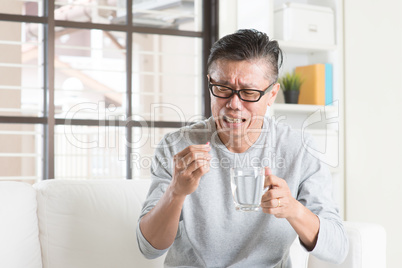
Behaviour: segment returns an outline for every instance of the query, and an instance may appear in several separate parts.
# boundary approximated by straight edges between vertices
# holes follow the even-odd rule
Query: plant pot
[[[288,90],[284,92],[285,103],[297,104],[298,103],[299,93],[301,91],[292,90]]]

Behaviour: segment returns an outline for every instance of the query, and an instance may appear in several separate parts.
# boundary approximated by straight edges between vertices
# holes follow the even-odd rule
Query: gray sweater
[[[262,133],[252,147],[245,152],[237,154],[230,152],[218,137],[213,117],[166,135],[156,149],[151,170],[152,182],[140,219],[156,205],[171,181],[172,173],[173,156],[190,145],[211,142],[211,149],[210,153],[212,157],[210,171],[201,178],[199,186],[195,192],[185,198],[176,239],[169,249],[157,250],[145,239],[137,224],[137,238],[140,249],[146,258],[156,258],[168,251],[165,261],[165,267],[290,267],[289,248],[297,235],[286,219],[279,219],[272,215],[260,212],[240,212],[235,210],[231,192],[229,168],[233,166],[246,165],[270,166],[273,174],[286,180],[292,194],[295,198],[319,217],[320,226],[317,244],[311,253],[320,259],[336,263],[342,262],[348,253],[348,240],[336,207],[332,199],[332,185],[330,172],[324,164],[307,152],[304,146],[312,146],[312,140],[308,135],[303,142],[301,133],[283,124],[277,124],[266,117]]]

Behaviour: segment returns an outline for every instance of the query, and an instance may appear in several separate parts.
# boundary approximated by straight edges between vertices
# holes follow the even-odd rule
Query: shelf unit
[[[311,113],[324,109],[328,112],[332,113],[336,112],[336,106],[330,106],[314,105],[294,104],[275,103],[273,106],[273,109],[278,112],[290,112],[288,113],[294,112],[307,113]]]
[[[333,194],[335,201],[339,204],[341,216],[344,217],[344,148],[344,142],[343,129],[344,127],[343,112],[343,35],[342,31],[343,13],[342,0],[292,0],[289,2],[304,3],[329,7],[334,11],[335,23],[335,44],[325,45],[303,42],[278,40],[279,44],[283,51],[284,55],[284,60],[282,72],[294,71],[294,67],[319,63],[333,63],[333,79],[334,101],[333,105],[322,106],[314,105],[284,104],[283,98],[279,98],[272,108],[271,114],[276,117],[285,117],[285,122],[302,131],[306,131],[313,135],[318,146],[318,152],[317,157],[322,161],[327,164],[332,174],[333,180]],[[275,29],[274,21],[273,17],[275,8],[290,0],[274,0],[270,20],[272,29]]]
[[[333,63],[333,78],[334,104],[325,106],[313,105],[285,104],[282,91],[279,93],[276,102],[269,110],[270,116],[274,116],[278,121],[286,123],[299,130],[308,132],[314,136],[317,143],[329,161],[321,159],[326,162],[333,176],[334,198],[339,205],[341,217],[344,217],[344,139],[343,90],[344,84],[343,72],[343,0],[254,0],[252,6],[248,0],[220,0],[220,17],[219,32],[221,36],[243,28],[254,28],[264,32],[274,39],[275,26],[274,13],[276,8],[288,2],[307,4],[329,7],[334,11],[335,27],[335,44],[325,45],[297,41],[277,40],[283,52],[284,62],[279,75],[294,71],[294,67],[319,63]]]
[[[285,51],[292,53],[308,53],[325,52],[334,51],[338,48],[337,47],[336,45],[323,45],[307,43],[292,41],[277,40],[279,44],[280,47]]]

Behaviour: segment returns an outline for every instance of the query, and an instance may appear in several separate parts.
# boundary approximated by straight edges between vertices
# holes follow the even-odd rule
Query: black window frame
[[[55,179],[55,147],[54,142],[55,126],[60,125],[91,126],[117,126],[126,127],[126,138],[130,145],[132,138],[132,128],[141,127],[144,123],[153,128],[178,128],[183,126],[188,122],[168,121],[158,121],[150,122],[111,120],[73,119],[69,119],[55,118],[54,94],[55,88],[54,82],[55,76],[55,68],[54,64],[55,54],[55,27],[63,27],[81,29],[96,29],[108,31],[126,32],[126,47],[131,49],[126,50],[126,83],[127,107],[126,112],[127,118],[131,118],[132,110],[132,103],[131,99],[132,87],[132,39],[133,33],[147,33],[152,34],[202,38],[202,85],[201,85],[203,100],[203,117],[211,117],[210,100],[207,82],[207,72],[206,68],[208,56],[212,45],[218,38],[218,13],[219,0],[203,0],[202,11],[202,31],[184,31],[180,30],[159,28],[134,26],[132,23],[132,8],[133,0],[127,0],[127,17],[126,24],[121,25],[55,20],[54,15],[54,1],[50,0],[44,0],[44,16],[37,16],[19,15],[0,13],[0,21],[4,21],[26,23],[36,23],[41,24],[44,28],[44,68],[43,77],[44,81],[43,112],[44,116],[40,117],[10,116],[0,116],[0,124],[39,124],[44,126],[43,145],[43,161],[42,180]],[[132,175],[130,161],[126,161],[127,176],[126,179],[132,179]],[[130,159],[131,149],[126,145],[126,153],[127,159]]]

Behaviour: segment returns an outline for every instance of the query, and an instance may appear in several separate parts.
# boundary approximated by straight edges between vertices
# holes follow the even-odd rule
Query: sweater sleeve
[[[168,250],[169,249],[159,250],[155,248],[146,240],[141,231],[139,222],[138,222],[136,230],[137,232],[137,240],[141,253],[148,259],[154,259],[159,257],[166,253]]]
[[[140,222],[143,217],[154,207],[166,191],[171,181],[172,175],[172,167],[173,155],[170,148],[167,144],[165,137],[159,144],[155,152],[154,156],[152,160],[151,173],[151,178],[152,182],[142,209],[138,222],[136,230],[137,236],[137,240],[139,248],[142,253],[145,257],[149,259],[153,259],[162,256],[169,249],[159,250],[153,247],[146,239],[143,235],[140,229]],[[179,224],[179,229],[177,233],[178,237],[181,233],[181,224]]]
[[[330,172],[326,164],[312,154],[310,150],[316,147],[311,137],[309,137],[303,147],[300,159],[302,176],[297,199],[319,217],[320,224],[317,242],[315,248],[309,253],[322,260],[333,263],[339,264],[343,262],[347,255],[349,246],[348,238],[341,219],[339,215],[339,211],[332,197],[332,180]]]

